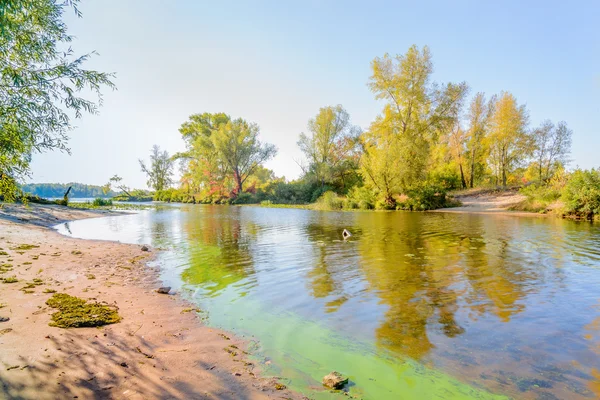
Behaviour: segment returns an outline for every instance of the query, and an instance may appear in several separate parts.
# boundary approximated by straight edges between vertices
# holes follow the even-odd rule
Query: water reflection
[[[270,314],[243,315],[256,323],[273,324],[272,331],[285,335],[300,326],[281,327],[269,318],[283,311],[319,324],[354,342],[370,343],[383,356],[399,361],[411,359],[444,371],[472,385],[519,398],[592,398],[600,396],[600,312],[597,306],[600,294],[600,226],[566,221],[487,216],[404,213],[334,213],[243,207],[191,206],[110,219],[73,222],[70,227],[75,236],[117,239],[138,242],[147,241],[171,249],[163,258],[163,269],[177,271],[185,285],[200,290],[202,296],[221,313],[231,301],[253,302]],[[354,236],[344,242],[340,233],[346,227]],[[278,340],[279,351],[286,352],[286,339]]]
[[[187,218],[183,225],[183,229],[186,235],[186,242],[188,246],[189,264],[181,276],[184,281],[190,284],[198,286],[206,290],[207,295],[214,296],[229,286],[238,283],[254,274],[252,254],[250,250],[252,238],[256,233],[248,226],[243,226],[240,217],[240,208],[210,207],[200,214],[194,213],[192,218]],[[245,291],[239,294],[244,295]]]

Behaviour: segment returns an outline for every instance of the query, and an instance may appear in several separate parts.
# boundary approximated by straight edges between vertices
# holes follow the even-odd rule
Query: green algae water
[[[347,393],[363,399],[579,399],[600,397],[600,225],[559,220],[487,215],[386,212],[321,212],[308,210],[188,205],[143,211],[137,214],[77,221],[56,226],[61,233],[77,237],[149,244],[162,250],[156,262],[163,280],[205,311],[207,324],[234,332],[252,342],[252,355],[267,374],[281,376],[288,386],[315,399],[341,398],[341,394],[324,391],[319,380],[333,369],[351,377]],[[343,241],[342,229],[351,230],[353,237]]]

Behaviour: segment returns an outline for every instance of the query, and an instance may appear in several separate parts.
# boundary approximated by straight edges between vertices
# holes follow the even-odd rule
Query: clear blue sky
[[[347,1],[218,1],[82,0],[83,20],[69,14],[67,22],[77,40],[71,45],[78,54],[94,50],[101,54],[90,61],[89,67],[116,73],[117,91],[105,93],[105,104],[98,116],[84,116],[71,135],[72,156],[56,153],[34,156],[32,182],[78,182],[102,184],[117,172],[129,186],[145,187],[145,180],[136,159],[145,158],[154,143],[173,153],[184,148],[177,129],[192,113],[225,112],[260,124],[262,140],[276,144],[280,154],[266,166],[291,179],[301,172],[294,161],[302,158],[295,141],[321,106],[343,104],[355,124],[366,128],[383,107],[367,88],[371,60],[378,55],[404,53],[411,44],[428,45],[433,53],[436,82],[467,81],[473,94],[482,91],[489,95],[505,90],[511,92],[529,108],[532,127],[544,119],[563,120],[574,130],[572,165],[587,168],[600,166],[600,133],[598,128],[600,109],[600,2],[528,1],[351,2]]]

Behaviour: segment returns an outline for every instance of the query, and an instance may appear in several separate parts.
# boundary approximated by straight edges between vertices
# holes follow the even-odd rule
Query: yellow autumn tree
[[[490,131],[487,141],[490,151],[489,163],[495,177],[496,184],[501,184],[506,188],[509,175],[527,159],[532,152],[533,146],[531,138],[527,133],[526,129],[528,122],[528,114],[524,105],[518,105],[516,98],[510,93],[506,92],[502,92],[494,105],[493,112],[490,121]]]

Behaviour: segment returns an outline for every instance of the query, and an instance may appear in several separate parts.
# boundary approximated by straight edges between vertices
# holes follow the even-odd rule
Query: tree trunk
[[[507,179],[506,170],[504,166],[502,166],[502,179],[503,187],[506,188],[507,184]]]
[[[235,197],[239,196],[242,192],[243,190],[242,185],[243,187],[243,183],[241,177],[241,176],[238,171],[234,172],[234,178],[236,183],[235,196]]]
[[[459,164],[459,167],[461,176],[461,180],[462,188],[465,189],[467,188],[467,184],[466,183],[464,174],[462,164]]]
[[[470,188],[473,188],[474,186],[475,165],[475,153],[473,152],[472,156],[471,165],[471,169],[470,184]]]

